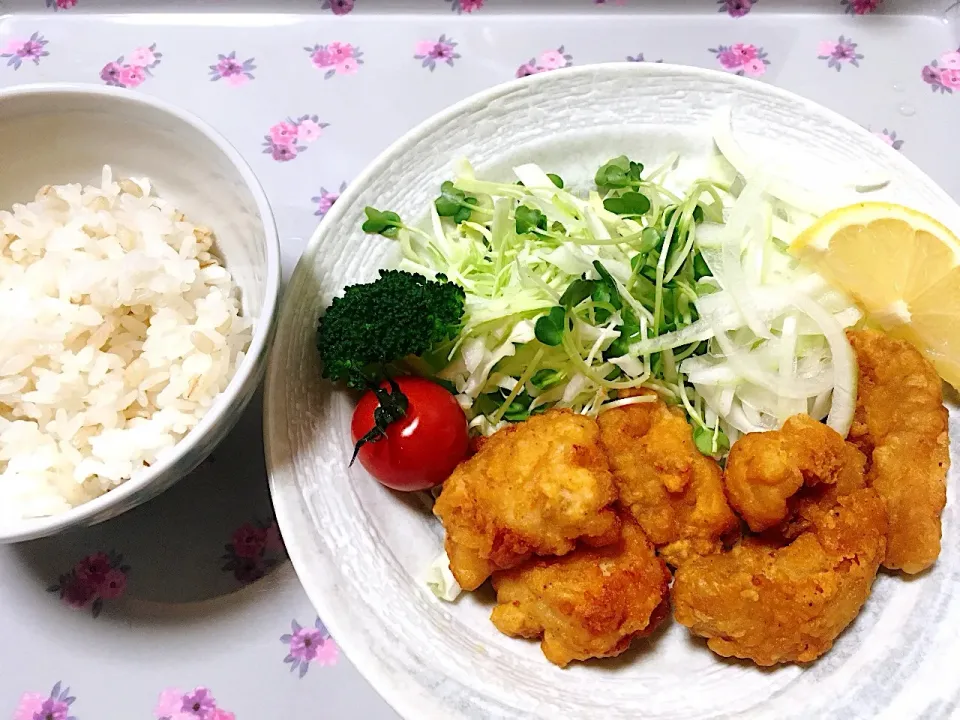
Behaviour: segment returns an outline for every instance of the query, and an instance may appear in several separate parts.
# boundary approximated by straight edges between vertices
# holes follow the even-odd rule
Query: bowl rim
[[[9,525],[0,525],[0,544],[16,543],[57,534],[71,528],[88,526],[96,515],[110,510],[149,486],[192,450],[229,414],[239,412],[238,403],[245,402],[244,389],[252,382],[257,382],[278,321],[281,268],[279,237],[273,212],[261,183],[250,166],[237,149],[214,127],[191,112],[164,100],[128,89],[84,83],[51,82],[9,86],[0,90],[0,102],[27,96],[61,95],[98,97],[106,101],[129,102],[159,113],[168,115],[191,127],[212,142],[236,169],[253,198],[260,216],[265,248],[264,287],[262,303],[247,352],[226,388],[216,399],[198,423],[174,447],[173,451],[149,468],[98,497],[57,515],[19,520]]]
[[[340,604],[327,589],[339,581],[337,577],[321,577],[310,569],[316,558],[302,537],[303,519],[310,513],[288,500],[291,492],[302,498],[298,491],[283,487],[285,479],[293,475],[292,465],[281,454],[280,447],[289,444],[289,436],[272,438],[276,434],[287,431],[276,429],[285,405],[279,387],[281,382],[278,357],[284,350],[280,341],[286,333],[286,320],[296,302],[296,288],[304,282],[324,237],[341,221],[341,217],[363,192],[371,179],[390,170],[398,155],[439,127],[474,108],[565,76],[620,76],[626,82],[662,75],[686,76],[692,79],[719,78],[736,87],[765,88],[765,92],[827,116],[846,132],[871,135],[871,142],[883,153],[900,154],[864,128],[840,113],[790,90],[716,69],[669,63],[638,63],[622,61],[579,65],[506,81],[474,93],[432,114],[399,137],[369,162],[348,186],[338,201],[324,217],[309,240],[291,275],[279,314],[277,341],[271,352],[264,389],[264,435],[268,482],[275,514],[292,565],[309,600],[345,654],[368,682],[402,718],[420,720],[450,718],[446,706],[419,704],[416,689],[405,686],[402,679],[393,678],[389,667],[362,642],[360,633],[350,631],[339,619]],[[902,158],[913,167],[915,174],[927,178],[946,202],[954,202],[940,186],[915,164]],[[321,558],[330,566],[335,565],[330,558]]]

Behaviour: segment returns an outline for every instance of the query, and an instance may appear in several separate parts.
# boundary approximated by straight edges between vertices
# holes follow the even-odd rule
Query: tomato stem
[[[374,411],[374,427],[358,440],[354,448],[354,452],[349,465],[352,466],[357,457],[360,450],[365,444],[378,441],[386,436],[386,431],[389,425],[405,417],[408,406],[408,399],[400,389],[396,381],[391,377],[387,377],[390,387],[389,391],[378,383],[373,382],[369,383],[370,390],[376,395],[379,404]]]

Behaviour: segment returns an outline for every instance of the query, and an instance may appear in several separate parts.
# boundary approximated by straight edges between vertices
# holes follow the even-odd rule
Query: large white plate
[[[408,221],[418,219],[451,171],[451,162],[464,154],[491,176],[504,175],[514,160],[537,160],[569,181],[586,180],[602,161],[624,152],[650,165],[674,149],[683,152],[682,172],[695,173],[712,151],[706,127],[717,108],[735,105],[739,131],[756,146],[777,149],[819,172],[825,183],[840,172],[887,173],[894,181],[881,195],[931,212],[955,230],[960,230],[960,209],[921,171],[862,128],[815,104],[781,90],[725,74],[685,67],[634,64],[585,67],[540,75],[483,92],[432,118],[388,149],[351,186],[318,228],[288,287],[268,377],[265,423],[268,468],[276,511],[291,558],[309,596],[353,662],[400,713],[409,719],[506,718],[765,718],[950,717],[957,708],[960,652],[960,602],[952,600],[960,568],[956,538],[955,474],[944,519],[945,548],[934,571],[908,582],[892,575],[881,576],[864,611],[831,652],[807,669],[792,666],[769,670],[719,659],[675,624],[618,659],[577,665],[563,672],[547,663],[536,644],[505,638],[488,621],[491,597],[480,594],[446,606],[432,597],[419,577],[442,543],[441,528],[416,502],[384,490],[359,468],[348,469],[351,398],[322,381],[314,340],[317,315],[346,284],[372,279],[394,251],[391,242],[360,230],[365,205],[394,210]]]

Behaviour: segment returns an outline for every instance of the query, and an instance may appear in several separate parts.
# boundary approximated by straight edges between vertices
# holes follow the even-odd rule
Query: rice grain
[[[191,224],[174,206],[154,194],[146,179],[115,179],[105,166],[100,187],[73,184],[41,187],[34,201],[0,212],[0,407],[0,522],[56,514],[99,496],[156,463],[204,416],[242,361],[251,336],[251,321],[243,316],[235,282],[214,252],[215,239],[210,228]]]

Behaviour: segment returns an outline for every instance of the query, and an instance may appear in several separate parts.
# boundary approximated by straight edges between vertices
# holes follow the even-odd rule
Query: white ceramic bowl
[[[249,351],[226,390],[197,425],[164,459],[107,494],[62,514],[0,527],[0,544],[55,534],[69,527],[94,524],[120,514],[162,492],[197,466],[230,430],[258,386],[275,325],[280,275],[279,245],[274,220],[266,196],[249,166],[219,133],[194,116],[153,97],[121,89],[85,85],[43,84],[0,89],[0,208],[30,200],[43,184],[83,183],[99,184],[103,164],[111,164],[115,177],[149,176],[159,194],[175,203],[194,223],[208,225],[215,233],[217,252],[241,289],[243,313],[256,321]]]
[[[949,717],[960,699],[960,674],[946,671],[960,655],[960,603],[955,598],[960,562],[955,495],[957,472],[950,473],[950,501],[944,516],[944,549],[933,571],[909,581],[881,575],[863,612],[827,655],[806,669],[794,666],[766,670],[716,657],[675,622],[615,660],[578,664],[561,671],[544,660],[537,644],[503,637],[489,622],[490,594],[471,594],[450,605],[434,599],[420,578],[442,546],[442,528],[418,503],[385,490],[357,466],[348,470],[351,399],[322,381],[314,342],[317,315],[346,284],[374,279],[377,268],[392,262],[393,242],[361,232],[364,205],[393,210],[411,222],[422,216],[457,157],[467,155],[484,175],[506,180],[512,163],[534,161],[573,184],[587,184],[600,163],[623,153],[654,167],[672,150],[682,152],[680,171],[695,177],[713,150],[707,126],[716,109],[734,106],[739,140],[772,158],[779,153],[806,164],[827,181],[841,173],[890,176],[892,184],[880,195],[926,210],[960,232],[960,208],[922,172],[864,129],[830,111],[785,91],[730,75],[692,68],[649,63],[585,67],[542,74],[485,91],[435,116],[388,149],[349,187],[317,230],[288,287],[268,376],[265,421],[268,466],[274,503],[290,557],[313,603],[354,664],[403,716],[412,720],[506,719],[804,718]]]

